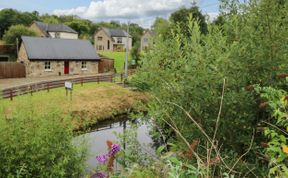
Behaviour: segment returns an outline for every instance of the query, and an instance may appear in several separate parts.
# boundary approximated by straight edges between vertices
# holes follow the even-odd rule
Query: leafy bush
[[[207,153],[206,137],[196,124],[198,124],[212,139],[215,128],[216,118],[220,118],[218,132],[216,138],[217,145],[221,145],[222,150],[225,154],[237,157],[244,154],[242,162],[244,169],[238,170],[241,177],[248,169],[251,174],[250,168],[254,168],[257,175],[263,175],[267,173],[262,168],[266,166],[257,155],[261,154],[261,150],[256,142],[263,137],[257,135],[251,144],[251,138],[258,123],[266,119],[259,108],[258,96],[250,85],[257,84],[264,86],[280,87],[281,82],[276,78],[277,74],[287,72],[287,60],[288,48],[284,45],[287,40],[287,15],[288,1],[276,2],[262,0],[244,4],[239,4],[225,11],[224,24],[220,27],[208,25],[208,35],[202,35],[198,21],[190,17],[187,26],[188,35],[183,35],[181,27],[174,27],[171,38],[165,39],[156,39],[153,48],[141,59],[142,64],[137,77],[140,82],[136,80],[135,84],[148,86],[154,100],[148,105],[149,115],[156,119],[158,125],[162,128],[162,132],[166,134],[168,142],[177,143],[180,149],[185,148],[182,137],[190,143],[196,139],[200,140],[199,153]],[[224,78],[226,82],[223,105],[221,108],[221,95]],[[181,131],[181,135],[173,130],[171,126]],[[216,171],[214,176],[220,176]],[[248,149],[252,152],[246,154]]]
[[[264,133],[268,140],[267,148],[265,152],[269,161],[269,168],[270,166],[269,175],[272,177],[288,177],[288,129],[287,111],[288,107],[287,95],[288,95],[287,91],[282,90],[278,90],[270,87],[266,87],[262,88],[257,88],[258,93],[260,94],[264,104],[268,104],[267,110],[271,119],[267,122],[261,123],[266,125]]]
[[[84,164],[86,153],[86,149],[80,145],[78,149],[72,144],[73,134],[71,126],[60,114],[57,110],[53,109],[50,110],[45,113],[38,112],[27,102],[17,109],[17,113],[9,113],[9,108],[0,108],[0,159],[0,177],[79,177],[84,171]]]
[[[10,27],[5,33],[3,37],[3,40],[8,44],[16,44],[16,39],[20,40],[19,41],[19,45],[20,44],[21,36],[36,36],[36,33],[23,25],[14,25]]]

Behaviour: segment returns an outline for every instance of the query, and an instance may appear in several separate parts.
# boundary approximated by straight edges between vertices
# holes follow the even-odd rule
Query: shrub
[[[3,40],[8,44],[16,44],[16,39],[21,40],[21,36],[36,36],[36,33],[23,25],[14,25],[10,27],[5,33],[3,37]],[[20,41],[19,40],[19,43],[20,45]]]
[[[58,111],[54,109],[52,109],[45,113],[39,112],[28,103],[16,109],[17,113],[8,113],[7,108],[0,108],[0,159],[0,177],[79,177],[83,172],[86,153],[86,149],[80,145],[78,149],[72,144],[73,134],[71,127],[64,117],[62,117]]]

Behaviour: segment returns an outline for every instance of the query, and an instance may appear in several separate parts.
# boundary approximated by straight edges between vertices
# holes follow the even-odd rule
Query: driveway
[[[28,84],[36,83],[40,82],[49,81],[61,80],[66,79],[71,79],[81,77],[94,76],[98,75],[96,74],[92,75],[80,75],[62,76],[56,76],[44,77],[40,77],[18,78],[4,79],[0,79],[0,90],[2,90],[8,88],[20,86]],[[102,74],[97,74],[100,75],[104,75]]]

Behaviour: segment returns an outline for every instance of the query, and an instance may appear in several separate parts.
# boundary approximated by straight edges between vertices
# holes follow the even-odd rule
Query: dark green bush
[[[0,177],[80,177],[84,170],[84,163],[86,155],[86,149],[80,145],[78,149],[72,144],[73,135],[71,127],[64,117],[59,112],[54,109],[49,110],[44,113],[30,108],[28,102],[24,105],[16,109],[14,113],[7,113],[7,109],[0,108],[0,166]]]

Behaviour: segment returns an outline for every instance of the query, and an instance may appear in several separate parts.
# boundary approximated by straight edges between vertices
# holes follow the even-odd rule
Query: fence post
[[[83,86],[83,76],[81,79],[81,86]]]
[[[111,83],[113,83],[113,74],[111,74],[110,79]]]
[[[13,92],[11,88],[10,91],[10,100],[13,101]]]
[[[32,89],[33,89],[31,85],[30,86],[30,95],[33,96],[33,92]]]
[[[120,74],[121,80],[121,84],[123,81],[123,73]]]
[[[50,89],[50,85],[48,81],[47,86],[47,91],[48,93]]]
[[[97,76],[97,82],[99,85],[99,76]]]

